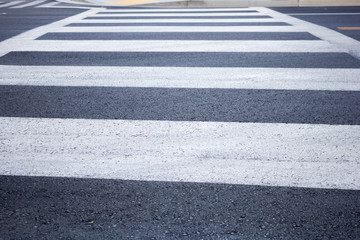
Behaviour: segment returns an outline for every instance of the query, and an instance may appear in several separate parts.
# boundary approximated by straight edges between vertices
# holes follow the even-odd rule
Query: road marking
[[[177,8],[169,9],[163,8],[151,9],[142,9],[138,8],[140,9],[121,9],[121,11],[114,9],[106,9],[106,12],[119,13],[119,14],[130,13],[142,13],[155,12],[153,11],[160,12],[168,13],[177,12],[182,12],[186,13],[191,12],[220,12],[218,11],[225,12],[235,12],[235,11],[239,12],[243,12],[256,11],[255,9],[251,8],[195,8],[191,9],[187,8]]]
[[[255,22],[253,23],[262,22],[273,22],[278,23],[271,18],[267,18],[245,19],[213,19],[211,18],[207,19],[185,18],[183,19],[84,19],[78,22],[73,22],[76,23],[230,23]]]
[[[233,26],[211,27],[193,27],[189,26],[185,27],[169,26],[120,26],[103,26],[101,27],[73,27],[55,28],[50,31],[53,32],[86,32],[91,33],[95,32],[99,33],[104,32],[292,32],[307,31],[302,29],[291,26]]]
[[[19,42],[14,41],[7,47],[13,51],[45,51],[43,52],[59,51],[68,52],[66,51],[79,52],[83,51],[102,52],[187,52],[344,52],[344,49],[337,48],[330,44],[321,40],[279,40],[272,41],[260,40],[238,40],[223,41],[219,40],[211,41],[191,41],[179,40],[181,41],[172,40],[168,41],[150,40],[109,40],[105,41],[99,40],[39,40],[27,42],[19,39]]]
[[[62,20],[58,21],[45,25],[33,29],[22,33],[14,37],[5,40],[0,42],[0,58],[13,50],[7,47],[10,45],[13,45],[15,41],[17,44],[20,39],[25,42],[30,42],[49,32],[53,29],[60,29],[69,23],[79,21],[79,20],[95,14],[95,13],[99,11],[99,9],[94,8],[79,14],[66,18]]]
[[[24,1],[11,1],[13,2],[4,3],[6,4],[1,4],[0,7],[1,8],[12,6],[23,2]]]
[[[44,4],[34,7],[37,8],[50,8],[55,6],[59,4],[59,2],[51,2]]]
[[[339,30],[360,30],[360,27],[338,27]]]
[[[249,89],[273,89],[296,90],[316,90],[339,91],[360,91],[360,82],[358,77],[360,74],[360,69],[318,69],[262,68],[183,68],[162,67],[160,68],[154,67],[92,67],[60,66],[0,66],[0,85],[20,85],[43,86],[86,86],[109,87],[145,87],[168,88],[214,88]],[[128,76],[125,78],[121,78],[117,76]]]
[[[329,29],[325,27],[308,22],[292,17],[288,15],[277,12],[268,8],[253,8],[264,14],[268,15],[272,17],[278,21],[282,21],[290,24],[294,26],[299,28],[304,29],[313,35],[330,43],[334,45],[342,48],[346,48],[348,53],[357,58],[360,59],[360,42],[356,40],[346,36],[334,30]]]
[[[13,7],[10,8],[23,8],[36,5],[40,4],[48,0],[36,0],[38,1],[34,1],[24,4]]]
[[[200,16],[209,17],[227,16],[232,17],[248,17],[261,16],[265,16],[262,14],[257,12],[253,13],[246,13],[248,12],[242,13],[231,13],[233,12],[227,13],[167,13],[169,12],[163,13],[141,13],[143,14],[134,13],[110,14],[107,12],[100,12],[95,15],[91,17],[140,17],[138,18],[145,17],[196,17]]]
[[[329,125],[260,123],[184,122],[155,121],[101,120],[65,119],[1,118],[0,125],[1,136],[0,143],[0,175],[9,175],[79,177],[156,181],[206,182],[217,183],[321,188],[352,189],[360,189],[359,157],[360,153],[360,126],[343,126]]]

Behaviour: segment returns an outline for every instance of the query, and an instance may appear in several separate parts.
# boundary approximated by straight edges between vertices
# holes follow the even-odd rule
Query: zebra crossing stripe
[[[0,8],[3,8],[13,6],[23,2],[24,1],[13,1],[11,2],[10,2],[3,4],[0,5]]]
[[[183,19],[89,19],[87,18],[78,23],[190,23],[207,23],[211,22],[224,23],[248,23],[246,22],[253,23],[260,23],[264,22],[273,23],[271,22],[277,23],[271,18],[264,18],[250,19],[252,18],[245,19],[247,18],[241,19],[216,19],[212,18],[206,19],[187,19],[189,18]]]
[[[50,8],[55,6],[59,4],[59,2],[53,1],[55,2],[50,2],[34,7],[37,8]]]
[[[201,68],[135,67],[87,67],[65,66],[0,66],[0,85],[60,86],[126,87],[163,88],[218,88],[241,89],[272,89],[295,90],[316,90],[339,91],[360,91],[360,83],[357,78],[360,74],[360,69],[306,69],[284,68]],[[125,78],[118,76],[128,76]]]
[[[300,53],[323,52],[344,52],[343,49],[337,48],[327,42],[320,40],[299,40],[283,41],[277,40],[273,41],[253,40],[239,41],[235,40],[227,41],[200,41],[188,41],[182,40],[178,41],[174,40],[167,41],[149,40],[144,41],[140,40],[124,40],[120,41],[114,40],[103,41],[99,40],[90,40],[86,41],[78,40],[63,41],[49,40],[41,40],[25,42],[20,39],[21,43],[13,41],[13,45],[8,46],[15,51],[39,51],[50,52],[54,51],[73,52],[89,51],[90,48],[92,52],[296,52]]]
[[[177,13],[229,13],[255,13],[259,11],[253,8],[192,8],[194,9],[188,8],[182,8],[184,9],[178,8],[169,9],[165,8],[164,9],[158,8],[160,9],[121,9],[121,11],[114,9],[107,9],[105,13],[102,9],[99,13],[103,14],[127,14],[127,13],[131,14],[138,13],[142,14],[142,13],[146,14],[147,13],[172,13],[170,14]]]
[[[12,7],[10,8],[23,8],[32,6],[40,4],[45,2],[48,0],[37,0],[35,1],[29,2],[25,4],[20,5]]]
[[[348,189],[360,189],[359,159],[360,151],[360,126],[347,126],[300,124],[285,124],[271,123],[267,124],[247,123],[183,122],[155,121],[104,120],[9,118],[0,118],[1,148],[0,155],[3,160],[0,166],[0,174],[5,175],[100,178],[155,181],[176,181],[278,186]]]
[[[137,17],[141,18],[152,17],[186,17],[186,18],[191,17],[210,17],[208,18],[215,17],[226,17],[224,16],[231,17],[257,17],[266,16],[261,13],[257,12],[251,13],[215,13],[170,13],[166,12],[162,13],[127,13],[117,14],[110,12],[100,12],[93,16],[92,15],[93,18],[112,17],[125,17],[123,18],[130,17]]]
[[[93,26],[89,27],[85,26],[70,26],[72,27],[67,27],[55,29],[50,30],[53,32],[88,32],[92,33],[115,32],[265,32],[295,32],[304,31],[304,28],[298,28],[291,26],[223,26],[219,27],[213,26],[185,26],[187,27],[181,26],[123,26]]]

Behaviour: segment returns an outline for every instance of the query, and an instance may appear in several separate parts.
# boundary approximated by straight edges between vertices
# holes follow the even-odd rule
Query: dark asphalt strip
[[[174,182],[157,182],[43,177],[0,176],[0,207],[1,239],[21,239],[25,236],[29,239],[356,239],[360,234],[360,191],[256,186]]]
[[[37,40],[318,40],[320,39],[311,34],[306,32],[155,32],[104,32],[100,33],[88,32],[51,32],[53,33],[48,33],[38,38]]]
[[[142,66],[165,67],[254,67],[277,68],[360,68],[360,61],[346,53],[279,53],[271,52],[267,53],[259,52],[33,52],[11,52],[0,58],[0,65],[30,65],[53,66]]]
[[[359,13],[360,11],[360,6],[346,6],[344,7],[274,7],[270,9],[274,9],[273,10],[288,14],[295,13]]]
[[[271,18],[270,16],[262,15],[251,15],[247,16],[108,16],[88,17],[83,19],[93,19],[91,20],[104,19],[258,19],[256,18],[262,19],[267,18]]]
[[[187,121],[240,122],[279,123],[329,124],[350,125],[360,125],[360,104],[354,104],[360,102],[360,92],[330,91],[268,90],[218,89],[186,89],[164,88],[125,88],[103,87],[66,87],[32,86],[4,86],[0,87],[0,117],[19,117],[52,118],[105,119],[152,120]]]
[[[68,27],[96,27],[117,26],[190,26],[244,26],[289,26],[290,24],[282,22],[172,22],[174,23],[168,22],[152,22],[148,23],[144,22],[136,23],[104,23],[100,22],[98,23],[72,23],[65,26]]]

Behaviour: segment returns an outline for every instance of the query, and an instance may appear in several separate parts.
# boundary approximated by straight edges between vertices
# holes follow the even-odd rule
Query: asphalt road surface
[[[89,8],[47,1],[3,1],[0,7],[0,239],[360,239],[360,81],[359,7],[320,8],[273,8],[193,9]]]

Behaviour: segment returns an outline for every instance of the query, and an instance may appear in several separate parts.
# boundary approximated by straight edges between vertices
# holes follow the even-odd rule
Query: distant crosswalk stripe
[[[349,189],[360,189],[359,160],[360,126],[347,126],[292,124],[221,123],[150,121],[44,119],[20,118],[1,118],[0,124],[1,140],[1,157],[0,174],[7,175],[101,178],[154,181],[175,181],[282,186]]]
[[[99,27],[93,26],[92,27],[82,26],[74,27],[76,26],[70,26],[72,27],[67,27],[55,29],[52,30],[52,32],[94,32],[98,33],[107,32],[265,32],[298,32],[305,29],[301,29],[291,26],[224,26],[220,27],[212,26],[204,26],[200,27],[190,26],[153,26],[103,26]]]
[[[99,23],[103,24],[112,23],[145,23],[143,24],[150,23],[190,23],[209,23],[209,24],[213,22],[216,23],[261,23],[265,22],[272,23],[277,23],[272,18],[246,19],[214,19],[216,20],[210,19],[195,19],[197,18],[191,19],[89,19],[87,18],[78,23]]]
[[[276,89],[299,90],[318,90],[341,91],[360,91],[360,84],[358,77],[360,74],[360,69],[311,69],[267,68],[171,68],[165,67],[161,68],[151,67],[107,67],[43,66],[0,66],[0,85],[67,86],[86,86],[109,87],[147,87],[170,88],[214,88],[249,89]],[[128,76],[125,78],[118,76]]]
[[[188,22],[113,22],[97,22],[99,21],[93,22],[86,22],[85,20],[82,22],[77,22],[66,25],[69,27],[97,27],[102,26],[100,27],[117,26],[173,26],[287,26],[290,25],[284,22],[264,21],[258,21],[256,22],[252,21],[226,22],[222,21],[212,22],[200,22],[196,21]]]
[[[19,51],[43,51],[47,52],[56,51],[61,51],[68,52],[72,51],[76,52],[87,51],[90,49],[94,52],[126,52],[130,51],[137,52],[217,52],[301,52],[343,52],[343,51],[324,41],[319,40],[285,41],[268,41],[258,40],[238,41],[234,40],[230,41],[201,41],[188,41],[182,40],[178,41],[174,40],[166,41],[149,40],[145,41],[138,40],[138,41],[131,40],[115,41],[98,41],[94,40],[84,41],[80,40],[64,41],[42,40],[32,41],[32,44],[25,44],[15,47]]]
[[[270,17],[268,16],[258,12],[254,13],[144,13],[140,14],[136,13],[128,14],[111,14],[111,12],[109,13],[98,13],[95,15],[91,16],[91,18],[96,18],[100,19],[105,17],[107,18],[111,17],[124,18],[135,18],[133,17],[140,18],[156,17],[169,18],[177,18],[179,17],[188,18],[195,17],[193,18],[204,17],[208,18],[227,17],[235,17],[233,18],[240,17],[265,17],[263,16]]]
[[[199,16],[144,16],[137,16],[139,17],[133,16],[94,16],[85,18],[85,19],[100,20],[114,20],[119,19],[117,20],[126,19],[143,19],[141,20],[150,19],[200,19],[209,19],[207,20],[214,19],[233,19],[231,20],[240,19],[265,19],[270,18],[271,20],[271,17],[264,15],[257,15],[245,16],[247,15],[241,16],[227,16],[229,15],[223,16],[202,16],[197,15]]]
[[[165,13],[174,14],[179,13],[183,14],[190,13],[188,14],[201,13],[253,13],[257,13],[258,11],[254,9],[248,8],[202,8],[192,9],[188,8],[180,9],[168,9],[164,8],[166,9],[121,9],[121,11],[112,9],[108,9],[104,12],[99,10],[99,14],[122,14],[120,15],[127,14],[135,14],[162,13],[160,14]]]
[[[55,6],[59,4],[60,3],[55,1],[53,2],[49,2],[35,7],[38,8],[50,8]]]
[[[222,23],[227,23],[232,22],[230,23],[253,22],[277,22],[270,18],[238,18],[234,19],[230,18],[231,19],[221,18],[197,18],[193,17],[195,18],[174,18],[170,19],[166,18],[162,19],[162,18],[140,19],[121,19],[113,18],[115,19],[107,18],[109,19],[93,18],[86,18],[81,21],[81,23],[184,23],[188,22],[195,23],[207,23],[211,22]]]
[[[35,1],[29,2],[25,4],[19,5],[11,8],[21,8],[28,7],[40,4],[48,0],[37,0]]]
[[[0,5],[0,8],[8,7],[16,5],[21,3],[24,1],[10,1],[12,2],[8,2]]]

